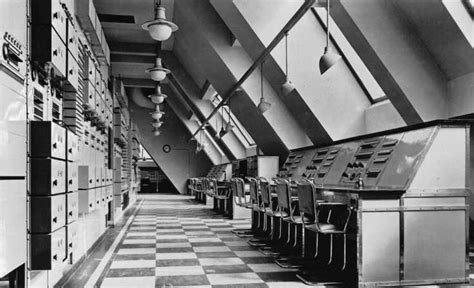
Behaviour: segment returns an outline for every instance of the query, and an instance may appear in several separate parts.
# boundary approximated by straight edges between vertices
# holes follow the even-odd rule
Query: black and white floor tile
[[[210,206],[206,207],[193,201],[191,197],[176,195],[160,195],[154,198],[147,197],[135,217],[123,239],[119,245],[97,284],[101,287],[307,287],[296,278],[294,270],[281,268],[274,263],[272,257],[267,257],[247,244],[247,242],[231,233],[233,228],[250,228],[249,220],[230,220],[222,217],[211,211]]]

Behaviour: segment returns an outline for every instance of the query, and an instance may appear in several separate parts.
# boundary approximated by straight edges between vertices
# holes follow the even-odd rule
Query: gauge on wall
[[[167,144],[163,145],[162,149],[165,153],[169,153],[171,150],[171,146]]]

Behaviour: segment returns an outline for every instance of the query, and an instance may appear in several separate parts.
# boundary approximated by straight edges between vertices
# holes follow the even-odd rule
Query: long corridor
[[[289,269],[283,269],[273,263],[273,258],[264,255],[247,244],[246,240],[236,236],[230,231],[235,228],[250,228],[250,222],[246,220],[230,220],[213,213],[211,205],[204,206],[195,202],[191,196],[161,194],[142,196],[135,211],[123,226],[115,228],[89,258],[69,279],[64,287],[308,287],[297,280],[295,272]]]

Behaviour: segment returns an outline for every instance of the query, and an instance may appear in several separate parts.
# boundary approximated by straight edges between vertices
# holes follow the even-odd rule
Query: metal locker
[[[54,78],[56,76],[61,78],[66,77],[66,65],[67,51],[65,43],[52,27],[45,26],[37,26],[33,25],[32,30],[32,59],[44,66],[45,71],[51,74],[50,76]]]
[[[93,187],[92,189],[84,190],[80,190],[78,191],[79,201],[79,213],[81,214],[85,214],[89,213],[94,210],[96,206],[95,203],[95,190]]]
[[[79,202],[78,204],[79,199],[78,192],[74,192],[66,194],[67,207],[66,222],[68,224],[77,220],[78,216],[79,206]]]
[[[48,234],[32,234],[30,239],[31,245],[31,270],[53,270],[57,266],[62,263],[65,258],[66,246],[66,232],[64,227],[56,231]]]
[[[66,163],[67,167],[67,184],[66,191],[69,192],[73,192],[77,191],[79,187],[78,168],[78,163],[68,162]]]
[[[62,227],[66,224],[66,199],[64,194],[60,195],[50,196],[41,196],[31,197],[31,233],[50,233]]]
[[[66,130],[62,127],[55,123],[50,121],[34,121],[30,123],[30,137],[31,143],[30,152],[32,157],[48,157],[60,159],[66,159]]]
[[[0,180],[0,215],[2,230],[0,238],[0,276],[4,275],[26,262],[26,241],[27,237],[26,232],[26,212],[27,208],[26,203],[26,181],[24,180]]]
[[[76,250],[78,238],[78,224],[75,222],[71,223],[69,223],[66,227],[67,242],[66,251],[69,264],[73,264],[77,261],[74,254]]]
[[[67,27],[68,34],[67,39],[68,37],[67,46],[68,51],[76,61],[78,61],[79,53],[79,48],[78,33],[75,28],[73,24],[69,19],[68,22],[68,29]]]
[[[67,151],[67,155],[66,159],[71,162],[74,162],[78,160],[79,148],[78,138],[72,131],[68,130],[67,129],[66,135],[67,139],[66,141]]]
[[[67,55],[67,70],[66,81],[64,87],[63,87],[65,91],[74,92],[74,91],[78,91],[79,79],[79,66],[78,64],[70,52],[68,52]]]
[[[66,192],[66,164],[63,160],[49,159],[44,159],[32,158],[30,163],[31,171],[31,195],[49,195],[58,194]]]
[[[91,166],[85,166],[81,165],[79,166],[78,167],[78,188],[81,189],[89,189],[95,187],[95,167]]]

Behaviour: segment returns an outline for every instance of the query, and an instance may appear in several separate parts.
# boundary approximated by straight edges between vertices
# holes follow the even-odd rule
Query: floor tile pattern
[[[250,228],[249,220],[231,220],[220,216],[213,212],[212,207],[196,203],[191,197],[176,195],[160,195],[156,197],[147,197],[137,214],[98,283],[99,287],[309,287],[298,281],[293,270],[281,268],[273,263],[273,258],[267,257],[248,245],[246,241],[233,235],[231,230],[235,228]]]

